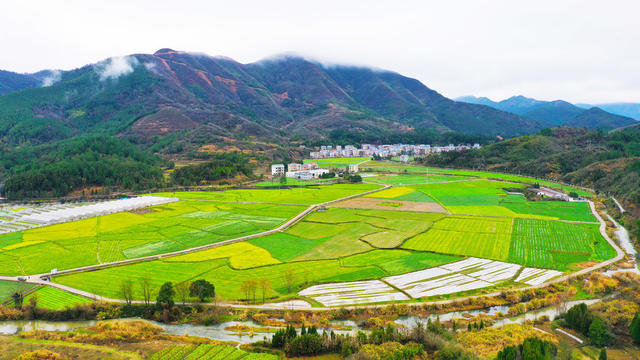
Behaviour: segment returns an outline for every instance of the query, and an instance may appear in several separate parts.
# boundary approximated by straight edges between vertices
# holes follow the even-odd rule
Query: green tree
[[[279,183],[282,184],[287,184],[287,177],[285,176],[281,176],[279,180]]]
[[[497,354],[496,360],[517,360],[518,358],[518,350],[516,346],[507,346]]]
[[[593,321],[593,316],[590,312],[585,304],[581,303],[570,308],[565,315],[564,319],[568,327],[572,329],[576,330],[584,334],[587,334],[592,321]]]
[[[23,304],[24,297],[22,293],[19,291],[15,291],[11,296],[12,299],[15,307],[18,309],[21,309]]]
[[[603,350],[602,348],[598,359],[601,360],[607,360],[607,353],[605,348],[603,348]]]
[[[630,333],[632,338],[636,344],[640,344],[640,319],[638,313],[636,313],[630,325]]]
[[[203,279],[199,279],[191,283],[190,288],[190,296],[199,298],[201,302],[204,302],[207,298],[211,298],[215,297],[215,289],[214,285],[207,281]]]
[[[591,341],[596,345],[600,347],[606,346],[610,343],[611,339],[611,333],[610,335],[608,324],[602,320],[599,316],[595,316],[589,328],[588,335]]]
[[[165,305],[171,308],[174,304],[174,300],[175,292],[172,282],[165,282],[161,287],[158,294],[157,299],[157,303],[159,307]]]

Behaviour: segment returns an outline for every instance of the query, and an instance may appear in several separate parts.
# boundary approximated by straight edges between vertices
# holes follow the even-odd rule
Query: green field
[[[616,256],[615,251],[600,234],[598,225],[584,224],[572,224],[554,221],[515,219],[512,234],[512,240],[508,260],[529,266],[567,270],[571,264],[593,261],[602,261]]]
[[[47,272],[54,268],[64,269],[170,252],[203,245],[272,229],[304,210],[304,206],[287,206],[283,205],[219,203],[203,201],[180,201],[150,208],[143,213],[125,212],[33,229],[22,232],[0,236],[0,274],[7,275],[37,274]]]
[[[477,257],[499,260],[506,260],[509,254],[509,247],[511,239],[511,233],[512,219],[500,218],[468,217],[450,216],[436,222],[430,230],[408,240],[402,247],[408,249]]]
[[[273,178],[273,179],[257,183],[255,186],[260,187],[268,187],[291,186],[299,186],[314,185],[318,185],[339,180],[339,178],[321,179],[305,180],[307,181],[294,178],[286,178],[286,183],[282,184],[280,183],[279,178]]]
[[[17,291],[24,292],[34,287],[34,285],[30,284],[16,282],[10,281],[0,281],[0,303],[10,300],[12,294]]]
[[[365,196],[379,201],[436,202],[445,207],[451,214],[400,211],[391,206],[384,210],[364,210],[329,206],[326,210],[313,212],[285,231],[225,246],[158,260],[56,277],[56,282],[111,298],[120,298],[119,285],[124,280],[133,280],[135,297],[141,299],[140,283],[147,278],[156,290],[166,281],[180,283],[202,278],[213,282],[221,299],[244,300],[243,283],[248,280],[268,280],[271,285],[266,294],[273,301],[291,298],[300,289],[320,283],[377,279],[428,268],[472,256],[564,271],[574,269],[578,263],[604,260],[615,256],[615,252],[599,233],[598,226],[586,202],[530,201],[520,194],[509,194],[506,190],[524,186],[511,183],[477,179],[468,181],[398,186]],[[302,210],[305,206],[271,205],[277,203],[311,204],[363,192],[380,186],[339,184],[300,189],[272,190],[230,190],[223,192],[175,193],[178,197],[189,200],[167,205],[155,212],[140,215],[132,226],[130,221],[105,222],[107,228],[96,231],[90,226],[79,227],[63,224],[59,233],[72,234],[77,238],[99,237],[101,242],[105,233],[119,232],[122,245],[146,232],[159,232],[150,225],[161,223],[166,227],[160,232],[175,242],[195,244],[199,241],[211,241],[211,235],[234,236],[273,227]],[[163,248],[151,240],[122,250],[123,256],[132,251],[163,252]],[[49,231],[22,241],[56,242]],[[265,202],[261,204],[240,204],[233,201]],[[173,216],[167,216],[170,206],[176,206]],[[6,243],[20,244],[13,237]],[[183,227],[191,227],[191,232],[183,232]]]
[[[320,167],[345,167],[351,164],[358,164],[370,160],[370,157],[353,157],[349,158],[337,158],[315,159],[307,159],[303,160],[304,164],[312,162],[316,163]]]
[[[82,288],[108,297],[118,297],[118,285],[125,279],[131,279],[135,285],[147,277],[156,289],[165,281],[182,282],[202,278],[208,279],[216,285],[216,292],[225,299],[242,299],[241,282],[251,279],[270,279],[273,288],[268,295],[280,298],[289,294],[285,278],[287,271],[294,274],[294,288],[309,283],[371,279],[404,273],[457,260],[456,256],[401,250],[375,250],[398,247],[405,239],[427,230],[434,221],[443,216],[438,214],[331,208],[324,212],[315,212],[285,232],[217,248],[160,260],[83,273],[57,277],[56,281],[69,286]],[[379,233],[393,233],[395,236],[374,237]],[[163,274],[163,278],[154,278],[148,274]]]
[[[250,353],[229,345],[221,345],[201,344],[199,345],[179,345],[169,346],[151,356],[149,360],[173,360],[177,359],[190,360],[277,360],[280,358],[276,355],[261,353]]]
[[[544,186],[560,189],[567,192],[573,191],[582,196],[592,196],[593,194],[580,188],[566,185],[551,181],[532,177],[494,172],[486,171],[465,170],[437,168],[427,167],[418,165],[402,164],[397,162],[383,161],[373,161],[373,160],[360,165],[360,171],[372,171],[392,173],[405,173],[435,174],[459,176],[481,178],[492,179],[529,184],[533,184],[537,183]]]
[[[173,197],[177,197],[181,199],[236,202],[282,203],[290,204],[309,205],[316,204],[338,199],[376,189],[381,188],[381,185],[363,184],[336,184],[324,186],[283,189],[246,189],[219,191],[203,191],[164,193],[155,193],[150,195]]]
[[[506,192],[505,188],[523,188],[519,185],[497,181],[481,180],[448,183],[417,185],[411,187],[432,197],[452,213],[457,214],[533,218],[554,220],[554,219],[574,221],[597,222],[587,202],[572,202],[548,200],[542,201],[529,201],[522,195],[513,195]]]
[[[437,174],[399,174],[397,175],[384,175],[373,177],[365,178],[366,182],[397,185],[409,185],[444,182],[462,180],[469,180],[467,177],[453,176]]]
[[[29,304],[32,297],[37,297],[37,307],[53,310],[63,310],[68,307],[73,307],[74,305],[91,303],[92,300],[73,294],[48,286],[44,286],[29,294],[24,299],[24,304]]]

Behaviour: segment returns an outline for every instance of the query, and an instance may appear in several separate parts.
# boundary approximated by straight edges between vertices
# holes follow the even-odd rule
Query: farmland
[[[196,360],[221,360],[225,359],[244,360],[276,360],[280,358],[276,355],[262,353],[249,353],[229,345],[221,345],[201,344],[199,345],[180,345],[168,346],[153,355],[148,359],[153,360],[171,360],[175,359]]]
[[[495,287],[537,285],[580,267],[582,263],[603,261],[615,256],[615,251],[600,235],[598,225],[587,202],[533,201],[518,193],[526,185],[455,175],[454,180],[411,184],[410,178],[425,178],[408,172],[390,177],[407,183],[385,189],[375,184],[339,184],[277,189],[237,189],[153,194],[158,196],[177,197],[181,201],[132,212],[121,213],[29,230],[0,238],[3,247],[0,256],[10,260],[0,263],[0,273],[33,273],[39,271],[166,253],[273,229],[305,209],[306,205],[322,203],[374,190],[378,191],[347,200],[335,202],[311,212],[290,227],[268,235],[185,254],[93,271],[56,276],[55,282],[110,298],[120,298],[120,284],[125,280],[132,280],[135,299],[142,299],[141,283],[148,281],[155,292],[166,280],[178,284],[205,278],[216,286],[216,295],[224,300],[254,302],[263,296],[273,302],[301,298],[313,303],[330,306],[412,300],[459,293],[467,293]],[[72,247],[79,255],[63,251],[56,264],[40,262],[36,249],[49,250]],[[249,282],[264,284],[256,291],[246,291]],[[430,175],[447,179],[448,175]]]
[[[469,178],[478,178],[491,179],[528,184],[537,184],[559,189],[568,192],[574,191],[581,196],[591,196],[592,193],[581,188],[562,184],[548,180],[525,176],[485,171],[437,168],[404,164],[396,162],[384,161],[373,161],[373,160],[360,165],[360,169],[364,171],[371,171],[387,173],[410,173],[447,175],[464,177]]]
[[[78,304],[84,304],[92,302],[92,300],[79,296],[51,287],[44,286],[29,294],[24,299],[24,303],[26,304],[30,303],[31,299],[35,297],[37,300],[37,307],[54,310],[62,310],[68,307],[72,307]]]
[[[50,271],[53,268],[64,269],[170,252],[217,242],[274,228],[302,211],[305,207],[262,204],[240,204],[199,201],[182,201],[148,208],[145,212],[124,212],[43,227],[0,236],[0,274],[7,275],[36,274]]]
[[[364,184],[336,184],[332,185],[313,187],[277,189],[264,189],[260,190],[248,189],[244,189],[221,191],[198,191],[186,192],[156,193],[152,195],[160,196],[177,197],[184,200],[197,200],[216,201],[239,202],[278,203],[305,205],[315,204],[329,201],[353,195],[380,188],[380,185]]]
[[[312,162],[317,163],[319,167],[330,167],[328,168],[337,167],[345,167],[351,164],[357,164],[365,162],[370,160],[370,157],[353,157],[349,158],[340,158],[312,159],[308,159],[304,160],[304,164]]]

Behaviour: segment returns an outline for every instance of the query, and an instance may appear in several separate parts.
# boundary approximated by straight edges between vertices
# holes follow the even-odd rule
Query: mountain
[[[0,71],[0,96],[19,90],[37,87],[41,85],[42,81],[35,77],[31,75],[27,74],[22,74],[1,70]]]
[[[629,117],[634,119],[640,121],[640,103],[606,103],[604,104],[591,105],[585,104],[576,104],[577,106],[585,108],[598,107],[608,112],[618,115]]]
[[[540,121],[549,126],[578,126],[587,127],[591,129],[606,128],[618,128],[636,123],[632,118],[613,114],[596,107],[590,107],[586,109],[561,100],[549,101],[542,101],[518,95],[499,102],[495,102],[485,97],[480,98],[471,96],[459,98],[456,100],[477,104],[487,105],[503,111],[509,112]]]
[[[453,101],[428,88],[418,81],[393,72],[346,66],[327,67],[300,57],[283,57],[244,65],[227,58],[162,49],[153,54],[138,54],[110,59],[59,74],[60,80],[52,85],[8,94],[0,98],[0,136],[11,144],[49,142],[83,134],[103,133],[149,139],[186,131],[196,131],[198,136],[237,138],[252,136],[271,139],[282,139],[296,137],[319,138],[336,129],[371,132],[426,129],[508,137],[537,131],[544,126],[538,122],[487,107]]]

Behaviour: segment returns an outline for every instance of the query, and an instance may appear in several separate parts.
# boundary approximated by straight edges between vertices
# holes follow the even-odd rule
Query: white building
[[[302,180],[311,180],[317,178],[318,178],[323,174],[330,172],[326,169],[311,169],[313,170],[291,171],[287,171],[286,173],[286,177],[290,178],[294,178]]]
[[[274,176],[281,176],[285,174],[285,168],[284,164],[275,164],[271,166],[271,174]]]
[[[407,155],[401,155],[400,157],[400,161],[406,163],[410,162],[409,161],[409,156]]]
[[[348,172],[351,173],[357,173],[359,171],[359,167],[358,164],[349,164],[348,167]]]

